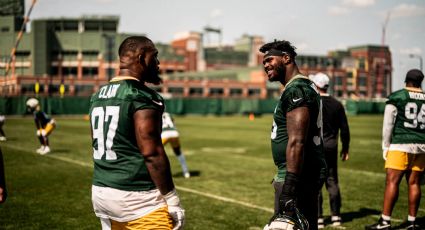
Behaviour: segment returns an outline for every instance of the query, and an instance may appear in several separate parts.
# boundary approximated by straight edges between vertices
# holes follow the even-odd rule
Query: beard
[[[158,85],[162,83],[162,79],[160,78],[159,71],[156,67],[154,69],[152,66],[146,74],[146,76],[144,80],[145,82],[150,83],[156,85]]]
[[[273,72],[274,72],[272,76],[269,77],[269,81],[271,82],[284,80],[283,79],[285,78],[286,72],[285,66],[281,65],[274,67]]]

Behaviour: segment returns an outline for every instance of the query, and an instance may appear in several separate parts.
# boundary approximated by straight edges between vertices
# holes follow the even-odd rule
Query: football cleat
[[[0,136],[0,141],[6,141],[8,139],[6,137],[2,136]]]
[[[406,229],[407,230],[417,230],[422,229],[420,225],[419,227],[419,225],[414,222],[416,221],[408,221],[408,225]]]
[[[365,229],[366,230],[390,230],[391,228],[391,223],[390,221],[386,221],[382,219],[382,217],[377,221],[379,222],[371,225],[366,226]]]
[[[44,149],[39,152],[40,155],[44,155],[48,153],[50,153],[50,149],[49,146],[45,146]]]
[[[332,216],[331,219],[332,225],[335,226],[340,226],[341,224],[341,217],[339,216]]]
[[[295,212],[293,216],[288,215],[284,213],[273,216],[269,224],[265,226],[263,230],[308,230],[309,228],[309,224],[306,218],[301,214],[297,208],[295,208]]]
[[[39,154],[44,150],[44,146],[43,145],[35,151],[37,152],[35,153],[39,153]]]
[[[190,178],[190,173],[188,172],[186,172],[182,175],[184,175],[184,178]]]
[[[318,229],[323,229],[325,226],[324,222],[324,218],[320,217],[319,219],[318,217]]]

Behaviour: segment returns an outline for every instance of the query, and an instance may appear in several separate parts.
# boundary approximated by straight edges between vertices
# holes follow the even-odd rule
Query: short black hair
[[[270,50],[273,49],[285,52],[293,59],[297,56],[297,53],[295,51],[296,47],[292,45],[289,41],[283,40],[280,41],[276,40],[275,41],[268,43],[267,43],[260,47],[259,51],[263,53],[265,53]]]
[[[414,87],[421,87],[421,84],[424,78],[424,74],[421,71],[417,69],[412,69],[407,72],[405,80],[406,83],[410,82]]]
[[[144,36],[131,36],[124,39],[119,48],[118,53],[120,57],[125,55],[128,52],[135,52],[137,48],[138,45],[142,45],[143,48],[150,48],[154,46],[153,42],[148,38]]]

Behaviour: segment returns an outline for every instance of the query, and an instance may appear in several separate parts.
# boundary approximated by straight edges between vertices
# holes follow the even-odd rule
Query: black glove
[[[287,172],[285,177],[285,181],[283,187],[282,192],[279,198],[279,202],[280,212],[291,216],[294,214],[296,206],[296,193],[297,185],[299,180],[297,175],[293,173],[289,172]]]

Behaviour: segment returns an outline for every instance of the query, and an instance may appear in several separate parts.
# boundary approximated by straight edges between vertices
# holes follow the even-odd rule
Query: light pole
[[[415,54],[409,54],[409,57],[412,58],[418,58],[420,63],[420,70],[423,71],[423,60],[421,55]]]

